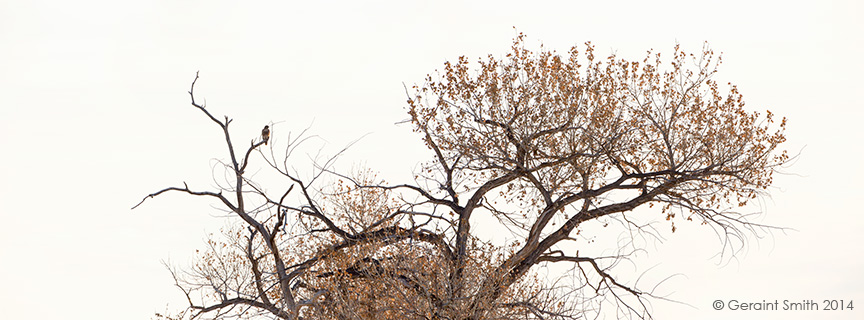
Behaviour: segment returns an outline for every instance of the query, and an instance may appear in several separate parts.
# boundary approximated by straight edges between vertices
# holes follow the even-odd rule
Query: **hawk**
[[[265,125],[265,126],[263,129],[261,134],[264,144],[267,145],[270,137],[270,134],[269,125]]]

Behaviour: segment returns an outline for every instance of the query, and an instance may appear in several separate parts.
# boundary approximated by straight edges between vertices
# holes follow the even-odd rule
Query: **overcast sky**
[[[573,45],[592,40],[599,55],[615,52],[622,58],[641,59],[648,48],[668,53],[677,42],[687,51],[698,51],[705,40],[724,56],[718,79],[737,83],[751,111],[768,109],[789,119],[786,148],[800,157],[777,178],[756,222],[795,229],[755,239],[734,259],[719,263],[711,257],[722,247],[712,232],[695,224],[683,225],[663,243],[653,244],[635,272],[659,278],[681,273],[663,285],[663,292],[686,305],[654,300],[652,306],[657,319],[864,319],[864,282],[862,186],[862,115],[864,7],[859,1],[718,1],[703,5],[693,1],[497,1],[466,3],[443,1],[346,1],[337,3],[233,1],[0,1],[0,189],[0,307],[4,319],[148,319],[156,312],[183,308],[183,298],[160,261],[186,266],[207,235],[226,223],[208,200],[172,194],[153,199],[134,211],[129,209],[146,194],[185,182],[199,190],[213,187],[211,161],[228,156],[218,128],[190,105],[187,91],[196,71],[201,72],[196,94],[216,116],[229,115],[237,142],[255,138],[263,125],[275,121],[274,140],[285,142],[289,131],[296,133],[309,126],[330,155],[361,136],[338,165],[345,170],[361,161],[392,182],[407,182],[417,163],[431,158],[409,126],[394,124],[406,118],[403,85],[417,83],[449,59],[505,54],[517,30],[528,35],[527,47],[566,50]],[[853,311],[714,311],[711,305],[715,299],[749,301],[844,299],[856,303]]]

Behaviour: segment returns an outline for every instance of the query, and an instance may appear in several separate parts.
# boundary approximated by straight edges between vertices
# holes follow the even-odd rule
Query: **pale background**
[[[594,41],[599,57],[616,50],[620,58],[641,59],[648,48],[668,53],[677,41],[688,51],[700,50],[703,40],[725,55],[718,79],[737,82],[751,110],[770,110],[789,119],[787,148],[801,157],[777,179],[759,222],[796,229],[754,240],[734,259],[719,263],[711,257],[721,248],[715,235],[703,227],[685,223],[663,243],[653,244],[637,271],[659,278],[681,272],[662,287],[669,297],[693,306],[653,301],[654,316],[659,319],[864,319],[864,259],[862,253],[864,213],[858,200],[863,190],[861,135],[864,8],[858,1],[677,1],[568,1],[471,2],[349,1],[322,4],[245,1],[4,1],[0,2],[0,269],[0,319],[148,319],[155,313],[184,307],[183,299],[160,260],[184,267],[207,235],[226,223],[211,207],[212,200],[173,194],[151,200],[138,209],[129,211],[145,194],[185,181],[199,189],[211,188],[211,159],[227,157],[219,129],[189,104],[187,91],[197,69],[202,71],[197,93],[215,115],[233,116],[232,132],[241,145],[256,136],[264,123],[281,121],[273,131],[276,141],[311,124],[313,132],[326,140],[325,152],[330,154],[367,133],[341,160],[339,169],[363,162],[394,182],[406,182],[416,165],[430,156],[408,126],[393,124],[405,118],[403,83],[412,84],[461,54],[470,58],[507,52],[516,28],[528,35],[528,47],[567,50],[571,45]],[[710,306],[714,299],[751,301],[844,299],[856,302],[853,312],[714,311]]]

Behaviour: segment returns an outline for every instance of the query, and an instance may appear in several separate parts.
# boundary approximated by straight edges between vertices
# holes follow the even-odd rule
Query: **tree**
[[[144,198],[172,191],[213,198],[241,221],[220,240],[212,240],[194,268],[184,273],[172,271],[176,283],[190,301],[186,316],[219,318],[352,319],[572,319],[594,312],[592,301],[611,299],[622,317],[651,317],[643,299],[652,295],[612,276],[612,267],[627,255],[593,256],[579,252],[587,223],[615,217],[630,235],[651,234],[651,230],[631,218],[657,211],[674,225],[677,216],[713,226],[724,239],[761,227],[734,210],[765,193],[777,168],[788,161],[787,153],[777,148],[784,140],[785,117],[777,126],[770,110],[765,116],[744,110],[744,99],[733,84],[725,95],[713,79],[720,61],[706,45],[699,55],[687,54],[676,46],[669,67],[663,71],[660,55],[650,52],[642,62],[624,60],[612,55],[603,60],[595,59],[593,46],[587,42],[583,53],[575,45],[564,55],[542,49],[536,53],[524,48],[524,35],[518,35],[506,57],[480,59],[474,69],[465,57],[445,63],[444,70],[407,90],[409,120],[433,155],[411,183],[388,184],[366,169],[343,175],[332,170],[332,158],[320,164],[306,182],[289,165],[290,155],[304,138],[289,140],[283,157],[261,151],[264,141],[257,138],[243,154],[236,154],[228,128],[231,119],[219,120],[195,100],[192,82],[191,103],[222,128],[231,159],[225,165],[233,183],[216,192],[191,190],[187,185],[163,189]],[[250,179],[245,170],[253,154],[265,160],[274,173],[290,181],[275,195]],[[501,244],[477,236],[477,217],[493,218],[497,223],[483,227],[504,231],[509,241]],[[565,263],[565,277],[551,280],[540,276],[537,269]]]

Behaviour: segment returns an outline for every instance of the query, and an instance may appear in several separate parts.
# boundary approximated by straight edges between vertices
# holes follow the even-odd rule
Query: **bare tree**
[[[596,311],[590,302],[611,299],[622,317],[650,317],[644,298],[652,295],[614,277],[611,270],[627,253],[599,256],[580,254],[579,235],[585,222],[617,218],[631,235],[653,232],[631,219],[637,207],[655,207],[673,226],[676,214],[714,227],[724,239],[761,227],[736,210],[765,192],[777,167],[788,161],[787,154],[776,149],[784,140],[785,118],[773,130],[773,115],[748,112],[735,85],[724,96],[713,79],[720,62],[706,46],[699,55],[686,54],[676,46],[669,68],[662,70],[660,55],[651,53],[639,63],[611,57],[598,61],[589,42],[581,54],[575,45],[565,56],[544,49],[537,53],[524,48],[524,38],[520,33],[506,57],[480,59],[474,69],[464,56],[407,91],[410,121],[434,156],[409,184],[388,184],[366,169],[344,175],[331,170],[332,159],[318,163],[311,179],[304,181],[291,168],[289,158],[304,136],[290,140],[282,155],[260,150],[266,140],[256,139],[245,152],[237,155],[228,129],[231,119],[219,120],[197,102],[191,89],[192,104],[222,128],[231,160],[225,164],[233,183],[216,192],[191,190],[188,186],[166,188],[147,197],[173,191],[214,198],[243,222],[213,241],[192,270],[173,272],[176,284],[188,297],[190,307],[182,316],[219,318],[352,319],[576,319]],[[288,183],[279,194],[269,194],[244,172],[255,150]],[[477,215],[498,221],[485,227],[504,231],[509,241],[503,244],[477,237]],[[567,277],[548,279],[535,272],[540,268],[567,263]]]

